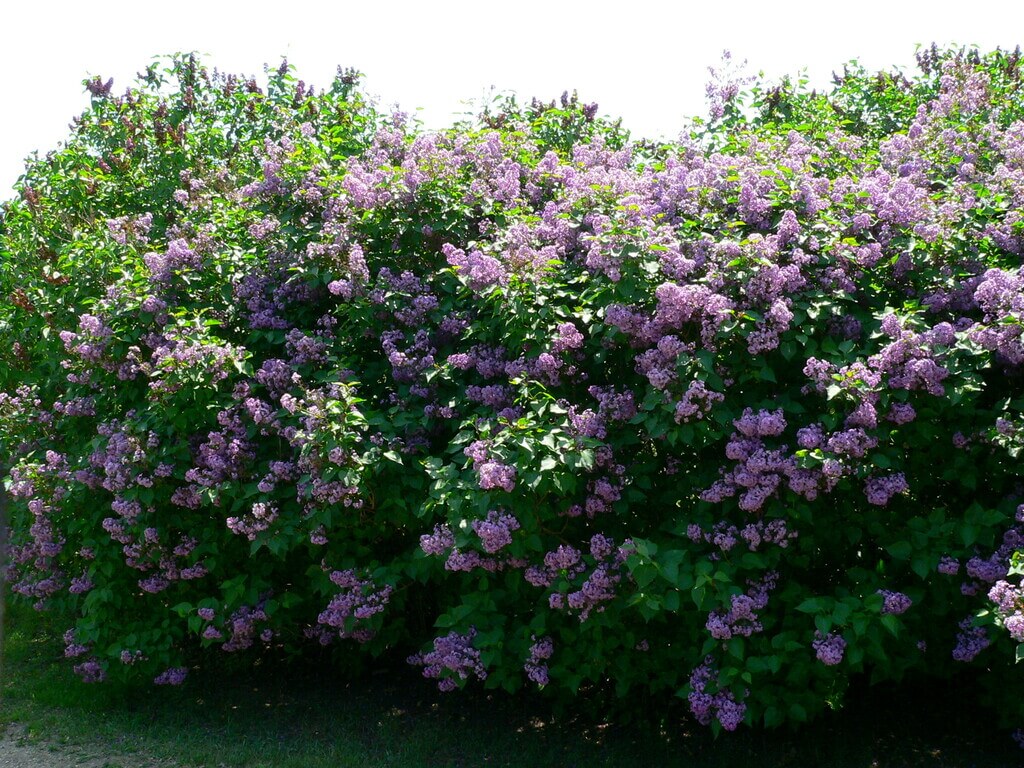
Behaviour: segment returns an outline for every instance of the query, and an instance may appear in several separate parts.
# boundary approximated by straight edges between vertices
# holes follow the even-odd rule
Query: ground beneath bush
[[[977,709],[957,707],[962,698],[957,690],[869,691],[843,710],[829,713],[798,732],[743,729],[714,741],[704,729],[683,722],[669,731],[633,726],[595,724],[581,717],[537,717],[530,708],[476,692],[460,700],[383,676],[361,685],[320,687],[304,680],[298,687],[225,684],[217,695],[202,689],[182,698],[174,708],[140,709],[137,702],[123,702],[134,711],[131,716],[115,704],[105,713],[52,707],[47,714],[36,709],[28,727],[12,723],[0,737],[0,768],[193,768],[357,766],[361,768],[476,768],[480,766],[580,768],[650,766],[686,768],[722,768],[749,765],[758,768],[1010,768],[1024,763],[1007,732],[996,730]]]
[[[172,768],[170,763],[134,756],[129,756],[111,752],[109,745],[96,744],[82,745],[56,744],[33,741],[27,738],[24,729],[12,726],[0,734],[0,768]]]
[[[992,711],[977,706],[981,694],[969,675],[949,682],[907,681],[900,685],[853,686],[842,709],[826,712],[799,730],[741,729],[717,739],[687,716],[685,700],[675,699],[652,704],[638,699],[612,719],[602,690],[588,691],[572,711],[553,712],[536,694],[508,696],[474,688],[446,695],[402,663],[359,676],[343,676],[327,656],[294,666],[269,656],[248,667],[219,657],[197,668],[180,687],[83,686],[67,665],[58,632],[37,615],[22,613],[12,617],[0,685],[0,768],[481,768],[644,768],[910,768],[1013,768],[1024,764],[1024,752],[1016,747],[1008,730],[998,728]]]

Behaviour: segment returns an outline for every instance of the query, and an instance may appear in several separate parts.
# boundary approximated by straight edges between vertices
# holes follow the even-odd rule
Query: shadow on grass
[[[744,729],[716,740],[686,717],[682,701],[657,717],[641,716],[631,725],[602,723],[584,715],[555,714],[535,695],[510,696],[474,691],[443,695],[409,668],[391,668],[353,680],[343,680],[327,667],[289,665],[264,657],[255,668],[233,673],[211,657],[214,668],[198,669],[181,688],[134,688],[110,684],[87,686],[78,682],[61,656],[60,634],[31,612],[11,612],[6,645],[5,679],[0,686],[0,724],[16,723],[30,738],[108,751],[113,756],[137,754],[166,761],[169,765],[294,768],[410,768],[414,766],[559,766],[685,766],[689,768],[834,766],[856,768],[914,766],[991,768],[1018,765],[1021,754],[1005,732],[996,731],[986,716],[960,703],[977,701],[974,692],[959,687],[878,689],[853,694],[847,709],[827,714],[799,732]]]

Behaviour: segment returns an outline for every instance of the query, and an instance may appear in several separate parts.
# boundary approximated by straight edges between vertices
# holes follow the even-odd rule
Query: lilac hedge
[[[620,696],[683,697],[697,720],[717,728],[800,721],[841,699],[849,680],[977,674],[1010,720],[1020,715],[1015,655],[1024,627],[1016,551],[1024,546],[1024,397],[1024,121],[1019,54],[932,50],[923,51],[915,79],[848,68],[827,94],[790,84],[712,82],[710,120],[694,120],[676,143],[638,142],[574,97],[548,104],[498,101],[473,122],[429,133],[401,114],[381,114],[361,96],[356,73],[340,72],[330,90],[314,92],[282,65],[265,84],[212,72],[187,55],[152,67],[122,96],[100,79],[87,82],[93,100],[64,147],[30,163],[0,221],[0,446],[9,463],[13,547],[7,577],[14,596],[68,618],[66,655],[86,682],[125,676],[178,685],[203,655],[336,645],[348,655],[405,657],[443,689],[540,687],[557,699],[610,687]]]

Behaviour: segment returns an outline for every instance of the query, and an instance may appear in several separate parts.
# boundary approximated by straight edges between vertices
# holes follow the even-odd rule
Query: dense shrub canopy
[[[84,680],[140,675],[158,683],[181,683],[198,654],[337,644],[343,656],[401,654],[446,690],[477,681],[488,687],[540,686],[556,698],[608,684],[620,695],[683,696],[698,721],[719,728],[798,721],[840,699],[851,675],[896,680],[911,670],[942,678],[967,667],[1010,693],[1024,624],[1013,554],[1024,542],[1022,377],[1024,370],[1024,112],[1018,54],[928,50],[914,79],[847,68],[827,94],[791,84],[713,82],[711,115],[668,145],[637,142],[573,96],[552,104],[496,102],[476,122],[433,133],[367,104],[351,71],[317,94],[281,65],[267,85],[210,72],[189,55],[152,67],[126,94],[89,80],[92,102],[64,147],[29,165],[0,221],[0,450],[9,457],[13,552],[8,578],[15,595],[71,616],[66,653]]]

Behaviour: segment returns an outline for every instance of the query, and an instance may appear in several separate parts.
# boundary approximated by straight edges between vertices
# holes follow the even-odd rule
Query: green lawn
[[[300,768],[451,766],[665,766],[774,768],[784,766],[973,766],[980,768],[1017,765],[1021,754],[1005,732],[993,731],[984,715],[957,709],[957,690],[903,692],[892,698],[877,690],[841,712],[830,714],[799,733],[742,730],[714,741],[706,731],[681,718],[684,707],[670,713],[671,727],[609,725],[548,713],[536,699],[468,692],[443,695],[412,669],[396,668],[350,682],[311,668],[296,668],[266,659],[256,669],[225,679],[209,670],[197,671],[182,688],[127,689],[109,684],[88,687],[79,683],[63,660],[59,632],[31,612],[12,610],[8,616],[0,726],[15,723],[30,739],[89,748],[109,754],[111,766],[132,755],[146,755],[184,766],[228,766]]]

